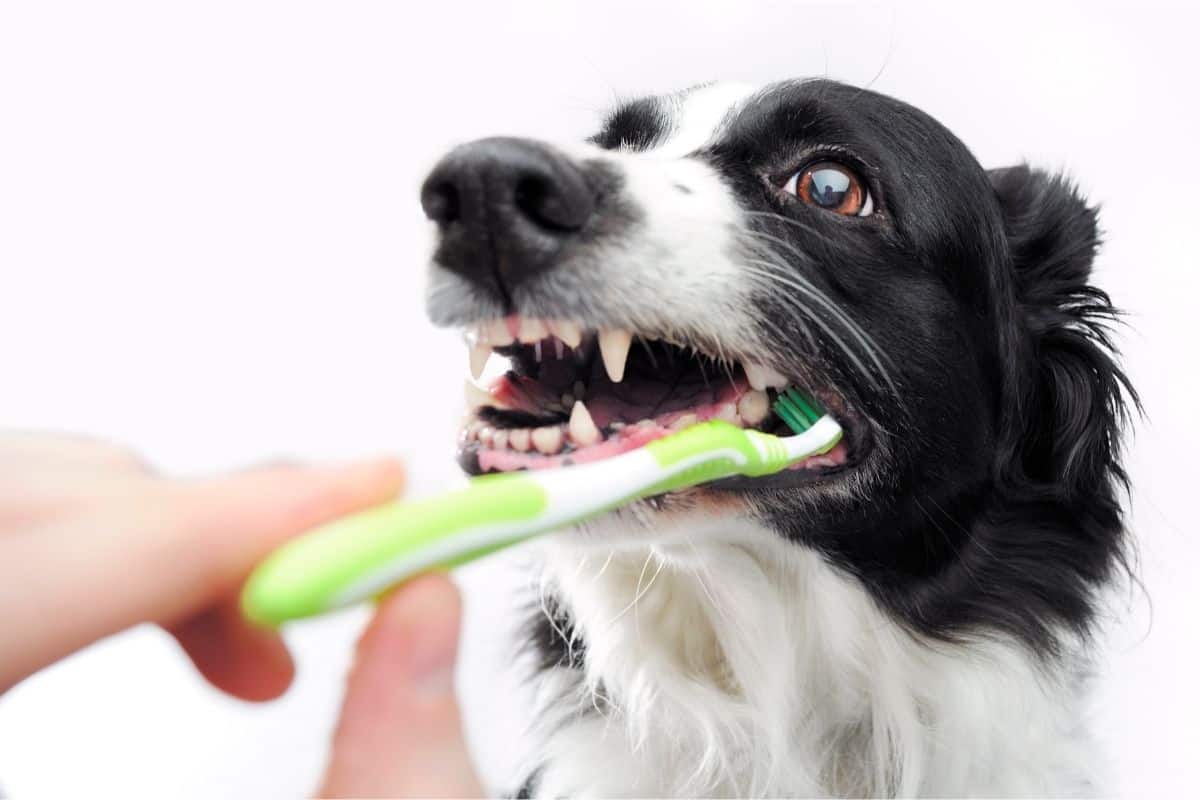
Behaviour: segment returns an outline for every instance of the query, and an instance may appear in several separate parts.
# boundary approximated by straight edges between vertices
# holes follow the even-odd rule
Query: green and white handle
[[[422,571],[460,565],[543,532],[567,526],[641,498],[736,475],[755,477],[775,473],[806,457],[827,452],[838,443],[843,432],[831,416],[821,416],[807,431],[795,436],[779,437],[716,420],[700,423],[619,456],[562,468],[478,476],[462,489],[411,502],[390,504],[335,521],[281,547],[257,568],[244,588],[241,605],[248,619],[272,627],[289,620],[316,615],[365,600]]]

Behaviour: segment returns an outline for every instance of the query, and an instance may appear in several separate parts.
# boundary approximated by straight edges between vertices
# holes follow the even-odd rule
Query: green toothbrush
[[[780,437],[717,420],[699,423],[618,456],[563,468],[485,475],[471,479],[467,488],[408,503],[389,504],[330,523],[286,544],[270,556],[253,572],[242,593],[242,610],[251,621],[269,626],[326,612],[365,600],[420,572],[433,568],[457,566],[541,533],[587,519],[638,499],[735,475],[754,477],[775,473],[807,457],[828,452],[842,439],[842,429],[831,416],[822,414],[796,389],[781,391],[772,408],[797,435]]]

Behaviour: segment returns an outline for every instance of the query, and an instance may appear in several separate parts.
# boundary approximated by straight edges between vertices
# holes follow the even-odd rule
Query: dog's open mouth
[[[697,350],[623,330],[588,331],[577,324],[558,320],[534,320],[512,316],[468,330],[473,375],[478,379],[493,351],[509,360],[508,371],[485,385],[467,383],[468,416],[460,437],[459,462],[471,474],[550,468],[585,463],[618,455],[702,421],[719,418],[736,425],[784,435],[792,432],[771,408],[776,393],[790,384],[787,378],[772,369],[752,362],[729,362]],[[848,445],[840,442],[832,451],[797,462],[791,469],[820,474],[842,468],[848,463]],[[820,395],[829,411],[840,417],[837,395]]]

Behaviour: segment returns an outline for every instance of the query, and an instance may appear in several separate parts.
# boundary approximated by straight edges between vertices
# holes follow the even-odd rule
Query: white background
[[[455,142],[495,133],[582,137],[613,98],[719,79],[759,80],[825,74],[900,96],[940,118],[990,167],[1026,160],[1070,170],[1103,209],[1108,236],[1097,279],[1131,315],[1124,353],[1149,414],[1131,449],[1133,526],[1141,542],[1142,572],[1154,609],[1136,594],[1120,603],[1095,713],[1123,794],[1147,795],[1192,789],[1198,709],[1195,497],[1198,226],[1197,16],[1185,6],[1017,5],[618,3],[345,3],[3,4],[0,16],[0,424],[86,431],[132,443],[165,468],[183,475],[285,456],[322,459],[395,451],[408,459],[416,494],[457,480],[451,455],[466,355],[453,333],[432,330],[423,317],[421,291],[429,237],[416,200],[420,178],[439,152]],[[315,784],[361,611],[294,628],[301,675],[286,700],[259,707],[225,699],[196,678],[165,635],[149,628],[115,637],[35,677],[0,699],[0,783],[14,798],[80,793],[135,796],[300,796]],[[469,595],[461,684],[479,766],[495,787],[505,787],[520,744],[524,702],[509,665],[520,563],[508,556],[461,573]]]

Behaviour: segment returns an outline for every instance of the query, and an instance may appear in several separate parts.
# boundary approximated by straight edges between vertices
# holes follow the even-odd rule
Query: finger
[[[138,473],[147,471],[146,462],[135,452],[127,447],[104,440],[77,433],[6,430],[0,430],[0,470],[14,468],[23,473],[43,469],[59,472],[65,469],[118,471]]]
[[[464,741],[453,681],[462,603],[455,587],[444,575],[426,575],[400,588],[383,602],[359,644],[321,796],[344,797],[479,797],[482,793]]]
[[[332,469],[281,468],[189,483],[162,481],[147,487],[143,481],[113,490],[103,505],[78,519],[70,517],[49,523],[35,535],[13,537],[5,549],[25,574],[39,576],[35,591],[15,582],[0,582],[1,632],[4,640],[22,642],[22,649],[0,669],[0,688],[95,640],[141,622],[178,623],[236,593],[249,571],[282,541],[335,518],[393,499],[400,490],[403,474],[398,462],[388,459]]]
[[[277,633],[253,625],[245,619],[235,597],[168,628],[169,632],[176,638],[200,673],[216,687],[236,697],[249,701],[263,701],[273,699],[284,693],[294,677],[294,664],[286,645]]]
[[[204,481],[182,487],[178,500],[182,517],[180,530],[167,549],[149,545],[144,551],[151,565],[174,572],[175,607],[194,611],[238,589],[254,566],[286,540],[345,515],[395,499],[403,487],[403,469],[395,459],[382,459],[333,468],[282,467]],[[164,605],[155,619],[169,622],[178,611]],[[190,556],[191,564],[179,563]]]

